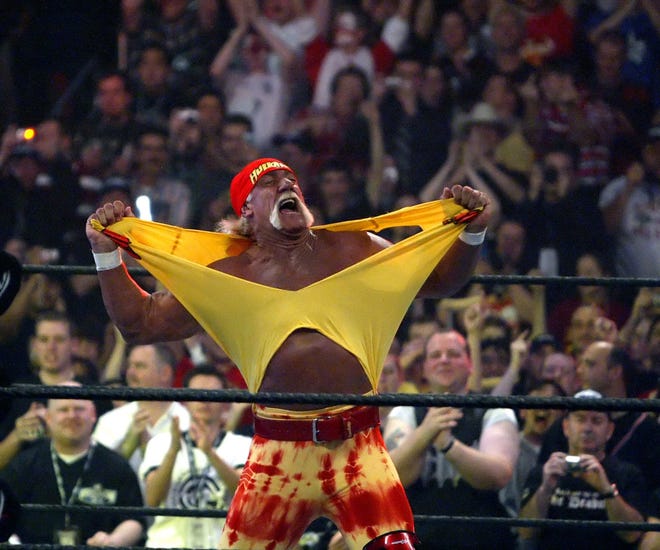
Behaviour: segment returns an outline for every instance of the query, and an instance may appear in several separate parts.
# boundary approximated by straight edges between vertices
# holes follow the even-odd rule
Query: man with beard
[[[443,191],[443,200],[371,219],[314,228],[295,173],[278,159],[263,158],[249,163],[231,180],[231,199],[242,237],[159,226],[132,217],[132,211],[119,202],[102,206],[89,218],[86,231],[94,253],[105,302],[112,319],[128,341],[180,340],[206,328],[243,372],[249,391],[374,394],[388,348],[413,298],[448,296],[463,286],[474,268],[490,215],[486,194],[458,185]],[[290,548],[316,516],[326,516],[337,524],[350,548],[414,549],[413,517],[403,489],[380,435],[377,407],[341,405],[319,409],[317,405],[287,403],[280,408],[255,405],[255,438],[228,515],[219,547],[224,548]],[[139,257],[169,290],[149,295],[141,290],[123,269],[116,241]],[[395,245],[367,231],[405,224],[421,226],[424,230]]]

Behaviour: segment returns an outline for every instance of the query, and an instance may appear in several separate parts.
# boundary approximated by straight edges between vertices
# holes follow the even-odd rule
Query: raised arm
[[[149,294],[140,287],[128,273],[122,261],[119,249],[111,239],[91,226],[91,220],[96,218],[102,226],[106,227],[126,217],[134,215],[130,207],[119,201],[104,204],[89,217],[86,224],[86,233],[97,263],[98,276],[105,306],[110,318],[128,343],[146,343],[184,339],[201,330],[197,322],[169,292],[160,291]]]
[[[454,198],[456,203],[470,210],[483,208],[473,220],[468,223],[458,240],[453,244],[426,281],[418,296],[423,297],[435,298],[453,295],[465,285],[473,273],[478,260],[486,229],[491,216],[490,199],[485,193],[466,186],[455,185],[443,190],[442,199]]]

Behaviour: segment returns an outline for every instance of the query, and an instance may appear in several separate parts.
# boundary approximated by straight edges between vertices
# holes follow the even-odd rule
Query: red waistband
[[[265,418],[255,415],[254,422],[255,433],[260,436],[269,439],[287,441],[306,441],[323,442],[348,439],[358,432],[380,425],[378,406],[359,406],[334,415],[322,415],[312,419],[277,419]]]

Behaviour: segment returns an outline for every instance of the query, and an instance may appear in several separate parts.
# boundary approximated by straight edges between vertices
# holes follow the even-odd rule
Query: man
[[[136,201],[136,205],[141,204],[137,198],[141,196],[148,197],[150,206],[148,214],[154,221],[182,226],[188,226],[191,218],[191,192],[188,186],[182,181],[167,174],[169,159],[167,132],[156,126],[151,127],[145,126],[140,132],[135,142],[135,168],[132,173],[131,192]],[[140,217],[144,217],[146,213],[141,206],[138,206]]]
[[[544,435],[550,427],[560,416],[560,411],[553,409],[521,409],[519,413],[523,423],[523,427],[519,434],[520,442],[519,454],[515,469],[511,480],[500,493],[500,498],[512,517],[517,517],[520,509],[520,501],[524,485],[530,472],[536,465]],[[544,380],[533,387],[526,395],[537,397],[548,397],[567,396],[562,387],[556,382],[551,380]]]
[[[607,454],[635,465],[639,468],[651,490],[660,487],[660,426],[647,413],[630,411],[615,411],[611,416],[614,428],[613,434],[608,438],[606,448]],[[578,376],[582,382],[582,388],[594,390],[605,397],[616,398],[624,398],[629,397],[627,390],[628,378],[634,374],[634,366],[627,352],[606,341],[596,341],[589,345],[578,360]],[[539,457],[539,463],[544,463],[552,452],[559,451],[564,452],[568,447],[560,423],[555,423],[546,434]]]
[[[143,502],[137,478],[126,461],[114,452],[92,441],[91,436],[96,417],[94,404],[87,400],[63,399],[50,399],[44,417],[51,437],[18,455],[2,473],[2,477],[7,481],[21,503],[101,506],[142,506]],[[22,543],[54,543],[63,545],[122,546],[137,545],[142,538],[144,519],[113,513],[99,514],[79,511],[65,512],[54,511],[42,513],[23,510],[15,531]],[[68,382],[67,386],[80,386],[74,382]]]
[[[435,514],[505,516],[506,512],[498,499],[498,491],[505,487],[512,477],[519,451],[519,442],[516,417],[511,409],[492,409],[487,411],[471,408],[462,410],[451,407],[430,408],[424,415],[424,409],[411,407],[396,407],[389,415],[385,434],[385,438],[394,463],[411,500],[413,512],[420,514]],[[456,331],[434,333],[426,343],[424,371],[432,393],[467,394],[468,380],[472,367],[465,338]],[[514,548],[513,535],[506,526],[501,527],[443,523],[422,525],[425,534],[422,538],[435,549]]]
[[[72,359],[72,329],[70,320],[65,314],[53,311],[40,314],[35,321],[35,329],[31,344],[33,358],[38,370],[36,374],[32,374],[16,382],[21,384],[58,385],[69,382],[75,378],[74,367]],[[4,467],[25,447],[44,437],[45,431],[43,420],[45,410],[43,401],[24,398],[16,398],[11,401],[8,413],[0,424],[0,467]]]
[[[226,431],[224,427],[230,404],[218,402],[187,402],[186,406],[190,412],[191,419],[189,431],[181,431],[176,416],[171,424],[170,433],[160,433],[149,441],[140,470],[140,475],[145,485],[146,505],[195,509],[227,509],[233,495],[238,485],[240,470],[247,460],[251,439]],[[210,548],[217,544],[224,522],[213,518],[157,516],[147,534],[147,547],[177,547]],[[212,365],[201,365],[187,373],[183,382],[184,387],[199,390],[221,390],[227,387],[223,376]]]
[[[413,223],[427,228],[397,246],[367,232],[374,222],[356,222],[354,231],[340,231],[344,226],[310,229],[313,222],[293,170],[276,159],[256,159],[232,179],[231,200],[245,238],[167,228],[154,240],[143,241],[132,230],[156,226],[134,218],[122,203],[107,204],[91,216],[87,227],[109,315],[129,341],[184,339],[199,331],[202,322],[241,370],[251,391],[368,394],[375,392],[382,364],[401,320],[415,296],[443,296],[462,287],[472,271],[489,218],[488,199],[483,193],[459,185],[443,192],[446,201],[426,204],[405,212],[395,212],[373,220],[382,227]],[[288,548],[299,538],[307,524],[320,514],[330,518],[339,526],[350,548],[414,548],[413,517],[378,428],[377,407],[334,406],[322,410],[310,405],[288,404],[282,408],[255,406],[255,438],[219,544],[221,548]],[[144,293],[121,268],[118,251],[109,234],[150,263],[173,292]],[[446,208],[455,213],[468,208],[467,233],[451,223]],[[165,272],[158,268],[161,244],[168,249]],[[177,255],[181,253],[197,256],[193,262]],[[450,237],[442,239],[439,232],[449,232]]]
[[[606,453],[606,445],[614,430],[614,426],[607,412],[595,411],[572,411],[562,420],[563,430],[568,440],[568,455],[563,452],[554,452],[542,466],[538,465],[530,474],[524,491],[521,518],[539,518],[628,522],[643,522],[641,511],[644,507],[646,496],[644,479],[637,468]],[[542,528],[536,531],[525,527],[521,532],[523,539],[538,537],[538,549],[555,549],[568,545],[574,549],[609,548],[630,548],[639,538],[641,533],[633,531],[615,531],[603,528],[586,530],[577,528],[567,529]],[[597,398],[602,397],[597,391],[583,390],[574,396],[580,398]]]
[[[181,429],[188,429],[189,415],[185,408],[178,402],[158,401],[131,402],[111,410],[101,416],[94,432],[95,439],[100,443],[118,452],[129,461],[136,473],[142,461],[144,450],[149,440],[156,434],[169,432],[173,417],[178,417]],[[170,348],[165,344],[151,344],[134,346],[129,353],[126,377],[128,386],[134,388],[171,388],[176,361]]]
[[[655,277],[660,271],[660,252],[657,246],[657,236],[660,229],[660,223],[655,206],[660,186],[660,124],[656,124],[648,130],[642,152],[642,162],[636,162],[631,165],[624,175],[610,182],[602,191],[599,201],[608,233],[615,239],[616,275],[623,277]]]

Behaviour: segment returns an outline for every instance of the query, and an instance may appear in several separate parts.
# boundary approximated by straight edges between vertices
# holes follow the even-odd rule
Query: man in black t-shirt
[[[142,540],[145,524],[143,518],[119,513],[93,513],[93,506],[143,506],[141,490],[136,476],[127,461],[115,452],[93,442],[91,436],[96,418],[95,406],[90,400],[62,399],[50,399],[44,417],[51,439],[44,439],[18,454],[0,474],[10,487],[21,504],[64,504],[76,506],[85,505],[90,507],[90,512],[73,511],[68,513],[58,511],[38,512],[22,511],[15,532],[23,543],[87,544],[97,546],[135,546]],[[62,385],[79,386],[77,382],[69,382]]]
[[[528,518],[629,522],[641,522],[646,505],[646,491],[644,479],[637,468],[606,454],[605,450],[607,441],[614,431],[614,425],[607,412],[595,411],[572,411],[563,419],[563,429],[568,441],[568,454],[559,451],[553,452],[545,463],[537,466],[530,473],[523,491],[521,517]],[[568,545],[573,549],[617,549],[634,548],[641,534],[637,531],[615,531],[611,529],[549,528],[532,529],[524,528],[519,531],[523,539],[538,539],[538,550],[559,548]],[[583,390],[574,397],[597,398],[602,396],[593,390]]]

